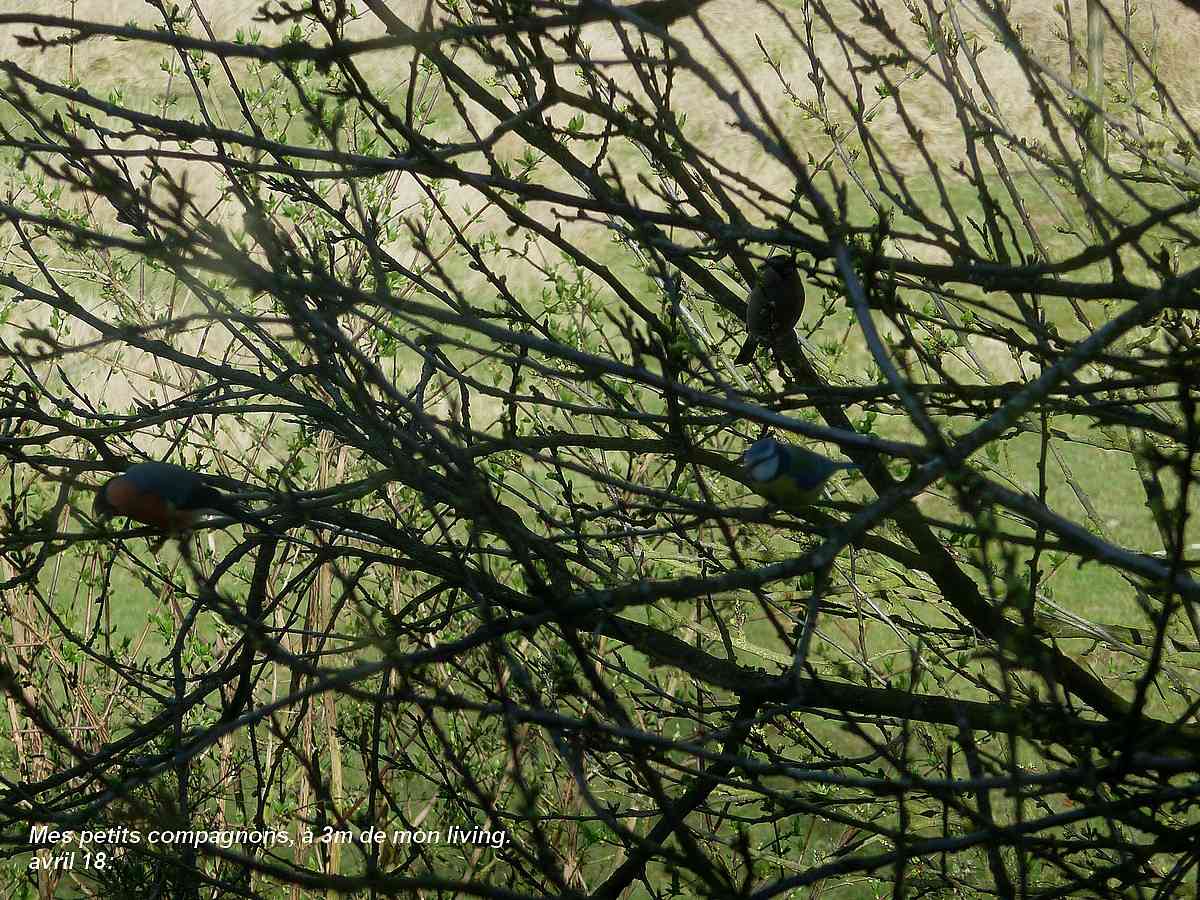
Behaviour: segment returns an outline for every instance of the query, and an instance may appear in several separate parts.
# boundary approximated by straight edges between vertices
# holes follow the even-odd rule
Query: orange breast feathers
[[[141,523],[154,526],[169,532],[184,531],[190,529],[195,522],[196,512],[191,510],[179,510],[169,501],[153,492],[141,490],[129,480],[123,477],[114,478],[107,486],[106,498],[119,514]]]

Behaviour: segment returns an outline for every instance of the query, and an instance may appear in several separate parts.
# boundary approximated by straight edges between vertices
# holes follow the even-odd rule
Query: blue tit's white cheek
[[[749,472],[752,479],[757,482],[762,483],[773,480],[777,475],[779,468],[778,460],[774,458],[769,458],[749,465]]]
[[[759,452],[757,447],[752,447],[742,456],[742,465],[747,474],[759,466],[768,458],[763,453]]]

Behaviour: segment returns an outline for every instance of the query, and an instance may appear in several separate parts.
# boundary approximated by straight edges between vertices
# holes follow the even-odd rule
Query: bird
[[[794,256],[774,255],[766,260],[758,269],[757,282],[747,299],[746,323],[747,337],[735,360],[736,365],[745,365],[751,362],[761,343],[772,344],[780,338],[792,335],[803,309],[804,301],[804,289]]]
[[[178,534],[191,530],[206,510],[221,513],[241,521],[265,527],[265,521],[249,511],[238,501],[206,483],[205,476],[172,463],[149,461],[131,465],[124,473],[108,480],[98,491],[93,506],[93,515],[101,521],[121,514],[134,521],[161,529],[165,534]]]
[[[859,469],[857,464],[832,460],[822,455],[803,448],[785,444],[767,436],[753,443],[743,454],[742,463],[751,487],[755,492],[785,508],[807,505],[819,497],[822,487],[832,474],[840,470]]]

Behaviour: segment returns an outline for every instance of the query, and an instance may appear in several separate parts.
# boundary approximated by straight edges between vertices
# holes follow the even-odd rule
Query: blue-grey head
[[[750,480],[759,484],[773,481],[786,467],[786,453],[784,445],[773,438],[767,437],[757,441],[744,451],[742,460],[743,466]]]

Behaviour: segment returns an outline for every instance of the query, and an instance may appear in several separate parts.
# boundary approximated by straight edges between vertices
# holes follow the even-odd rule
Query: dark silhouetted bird
[[[250,512],[238,501],[224,494],[204,481],[204,476],[177,465],[163,462],[144,462],[131,465],[124,474],[111,478],[100,489],[94,502],[93,513],[99,520],[121,515],[140,523],[153,526],[171,534],[185,532],[193,528],[204,512],[210,511],[224,514],[244,522],[265,526],[265,521]]]
[[[860,468],[854,463],[834,461],[822,455],[803,448],[787,445],[769,437],[755,442],[743,454],[743,465],[752,488],[755,492],[785,508],[794,508],[809,504],[820,496],[821,488],[831,475],[839,470]]]
[[[746,327],[748,336],[735,360],[736,365],[746,365],[752,360],[760,344],[772,345],[782,337],[791,335],[802,313],[804,302],[804,290],[795,259],[784,255],[775,255],[766,260],[758,270],[757,283],[747,298]]]

